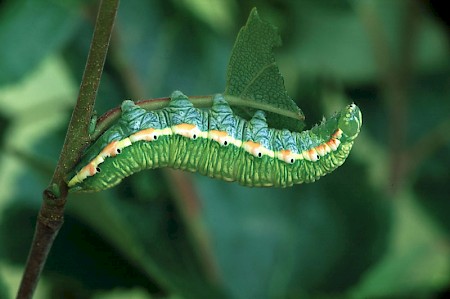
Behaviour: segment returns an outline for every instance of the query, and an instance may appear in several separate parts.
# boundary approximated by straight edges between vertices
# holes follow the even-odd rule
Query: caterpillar
[[[236,181],[245,186],[264,187],[285,187],[301,183],[313,182],[322,176],[333,171],[345,161],[360,130],[362,123],[362,114],[355,104],[348,105],[345,109],[307,131],[299,132],[269,128],[263,111],[257,111],[252,118],[248,121],[234,114],[224,96],[220,94],[214,96],[212,107],[208,110],[196,109],[186,96],[179,91],[174,91],[167,107],[153,111],[148,111],[127,100],[121,104],[121,118],[106,131],[86,150],[79,163],[67,178],[70,191],[100,191],[116,185],[124,178],[140,170],[167,167],[185,170],[228,181]]]

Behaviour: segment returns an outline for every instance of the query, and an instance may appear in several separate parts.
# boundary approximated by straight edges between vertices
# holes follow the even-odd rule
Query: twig
[[[450,119],[445,119],[445,120],[429,131],[427,134],[417,141],[417,143],[410,148],[412,149],[408,152],[407,167],[408,167],[407,172],[410,173],[414,173],[417,168],[428,158],[436,151],[440,148],[446,145],[450,140],[450,136],[448,133],[450,130]]]
[[[405,2],[405,14],[402,26],[402,31],[400,35],[400,53],[395,53],[390,47],[385,33],[382,29],[382,23],[376,10],[376,6],[375,1],[360,1],[356,6],[369,35],[373,46],[375,59],[380,71],[380,77],[389,119],[389,161],[388,192],[392,194],[396,193],[402,185],[407,175],[406,168],[407,159],[406,148],[406,142],[409,100],[409,86],[411,79],[414,49],[414,45],[417,35],[418,23],[417,25],[418,9],[417,4],[410,0]],[[396,54],[400,58],[396,59]]]
[[[93,37],[85,69],[80,87],[77,103],[74,109],[61,154],[50,184],[43,193],[43,202],[37,220],[35,233],[17,296],[17,299],[32,298],[41,273],[54,240],[64,221],[64,210],[67,194],[67,187],[64,178],[68,170],[75,164],[78,157],[89,139],[88,130],[104,64],[118,6],[119,0],[107,0],[100,3]]]

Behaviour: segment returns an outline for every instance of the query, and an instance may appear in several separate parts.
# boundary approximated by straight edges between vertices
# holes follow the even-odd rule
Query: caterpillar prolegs
[[[159,110],[147,111],[128,100],[121,104],[122,113],[120,119],[112,126],[91,146],[87,149],[80,162],[69,176],[68,185],[72,191],[97,191],[109,188],[119,183],[123,178],[141,170],[168,167],[185,170],[228,181],[236,181],[245,186],[266,186],[285,187],[300,183],[313,182],[322,176],[333,171],[345,161],[360,130],[362,123],[362,116],[358,107],[352,104],[322,123],[307,131],[299,132],[269,128],[263,111],[259,111],[248,121],[234,114],[223,95],[214,95],[212,107],[208,110],[196,109],[186,96],[175,90],[167,107]]]

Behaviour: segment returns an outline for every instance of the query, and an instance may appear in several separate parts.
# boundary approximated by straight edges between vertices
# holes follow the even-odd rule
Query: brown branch
[[[447,133],[450,131],[450,119],[446,119],[438,125],[432,129],[415,144],[408,153],[407,160],[407,173],[414,173],[417,168],[429,157],[440,148],[446,145],[450,140],[450,134]]]
[[[375,60],[379,68],[381,85],[385,100],[389,121],[389,167],[390,171],[387,183],[387,191],[391,194],[396,193],[402,185],[407,175],[407,152],[406,142],[409,105],[409,86],[411,81],[414,52],[419,22],[418,24],[417,20],[419,15],[418,4],[411,0],[405,1],[405,13],[400,35],[400,47],[398,53],[394,51],[390,48],[386,34],[383,30],[382,22],[376,8],[375,1],[367,2],[368,1],[358,2],[357,9],[365,26],[373,46]]]
[[[217,258],[214,253],[211,242],[211,237],[201,216],[201,212],[202,208],[198,193],[191,180],[190,176],[184,172],[178,170],[164,169],[164,174],[166,175],[173,186],[171,189],[174,194],[176,207],[188,229],[192,242],[195,247],[198,259],[206,275],[206,279],[213,285],[220,285],[221,281],[220,272],[217,263]]]
[[[390,159],[390,193],[395,194],[403,185],[409,174],[407,170],[407,153],[408,149],[407,140],[410,100],[410,87],[412,79],[412,71],[415,49],[415,43],[417,39],[417,34],[420,22],[417,3],[410,0],[405,2],[405,13],[401,28],[398,58],[398,63],[393,65],[391,72],[394,76],[386,87],[386,91],[389,103],[388,107],[390,131],[389,129]]]
[[[74,109],[60,157],[49,186],[43,193],[43,202],[37,220],[34,236],[22,279],[17,295],[17,299],[32,298],[41,273],[53,243],[64,221],[64,210],[67,194],[67,186],[64,180],[67,171],[75,164],[85,145],[89,139],[88,130],[104,64],[115,18],[117,11],[119,0],[105,0],[100,3],[93,37],[85,69],[80,87],[77,103]]]

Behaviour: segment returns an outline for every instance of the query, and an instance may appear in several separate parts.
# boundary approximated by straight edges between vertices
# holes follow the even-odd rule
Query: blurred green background
[[[310,0],[294,1],[182,0],[158,1],[122,0],[96,106],[99,115],[129,98],[136,100],[168,96],[176,88],[188,95],[205,95],[224,91],[226,66],[237,31],[243,26],[252,7],[256,6],[261,17],[278,27],[284,43],[275,53],[288,91],[305,113],[308,128],[352,101],[361,107],[364,122],[362,131],[347,162],[333,173],[314,183],[286,189],[253,189],[192,174],[167,170],[144,171],[129,178],[118,187],[96,194],[70,195],[65,223],[53,247],[35,298],[327,298],[443,298],[450,293],[450,133],[450,88],[449,25],[444,22],[442,2],[395,0]],[[0,2],[0,297],[8,298],[16,292],[31,241],[42,192],[49,181],[57,161],[86,60],[98,5],[98,1],[10,0]]]

